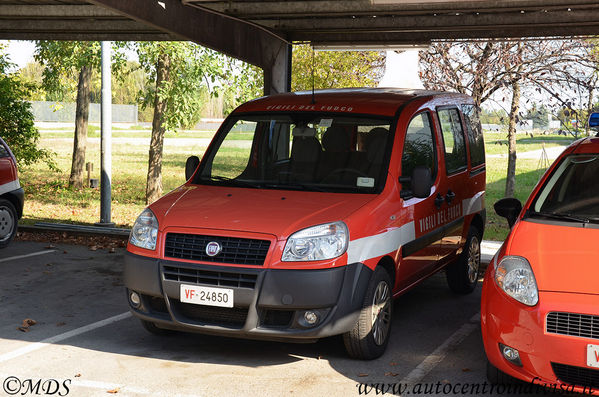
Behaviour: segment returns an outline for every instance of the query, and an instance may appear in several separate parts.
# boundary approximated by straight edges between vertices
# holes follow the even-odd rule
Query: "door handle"
[[[453,201],[455,197],[455,193],[451,190],[448,190],[448,191],[445,197],[445,201],[449,204]]]
[[[438,193],[436,197],[435,198],[434,202],[435,206],[439,209],[444,201],[445,201],[444,197],[442,196]]]

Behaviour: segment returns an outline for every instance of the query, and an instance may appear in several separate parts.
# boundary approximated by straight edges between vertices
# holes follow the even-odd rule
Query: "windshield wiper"
[[[584,223],[588,223],[592,220],[594,221],[599,219],[592,219],[574,216],[574,215],[566,213],[550,212],[544,212],[528,211],[528,216],[540,216],[555,219],[575,222]]]
[[[217,176],[204,176],[200,177],[200,180],[205,181],[211,181],[226,182],[236,186],[250,187],[254,188],[258,188],[262,187],[258,184],[243,180],[222,176],[221,176],[215,175]]]

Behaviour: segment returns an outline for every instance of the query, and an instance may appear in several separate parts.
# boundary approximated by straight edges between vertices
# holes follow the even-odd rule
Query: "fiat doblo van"
[[[201,159],[189,157],[186,167],[186,183],[144,209],[134,225],[128,245],[124,272],[130,309],[151,333],[179,330],[238,337],[286,341],[313,341],[323,337],[342,334],[349,356],[370,360],[382,355],[389,340],[393,309],[393,299],[444,268],[450,289],[458,293],[470,293],[477,283],[480,263],[480,244],[485,222],[485,167],[484,144],[476,106],[469,96],[452,93],[390,89],[342,89],[272,95],[242,104],[225,120]]]

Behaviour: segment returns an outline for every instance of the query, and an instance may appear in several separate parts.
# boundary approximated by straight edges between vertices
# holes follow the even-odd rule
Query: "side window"
[[[445,161],[447,173],[450,174],[465,168],[467,167],[467,161],[464,134],[461,123],[458,110],[454,108],[448,109],[441,109],[437,111],[441,127],[445,151]]]
[[[462,105],[462,112],[465,118],[469,145],[470,149],[470,159],[472,167],[485,163],[485,159],[484,140],[478,110],[474,105]]]
[[[433,129],[432,129],[429,115],[426,111],[415,116],[410,122],[407,129],[405,139],[402,157],[402,176],[407,177],[411,176],[413,169],[417,166],[426,166],[430,168],[433,179],[435,179],[437,170]],[[410,188],[409,183],[402,187],[406,189]]]

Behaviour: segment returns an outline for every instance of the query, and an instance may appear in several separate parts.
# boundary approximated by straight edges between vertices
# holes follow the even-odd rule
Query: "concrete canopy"
[[[399,45],[421,45],[437,40],[595,35],[599,33],[599,3],[594,0],[434,0],[294,0],[288,1],[268,0],[47,0],[0,0],[0,39],[101,40],[190,40],[258,66],[265,70],[265,93],[271,93],[289,90],[291,43],[299,41],[325,47],[381,48]]]

